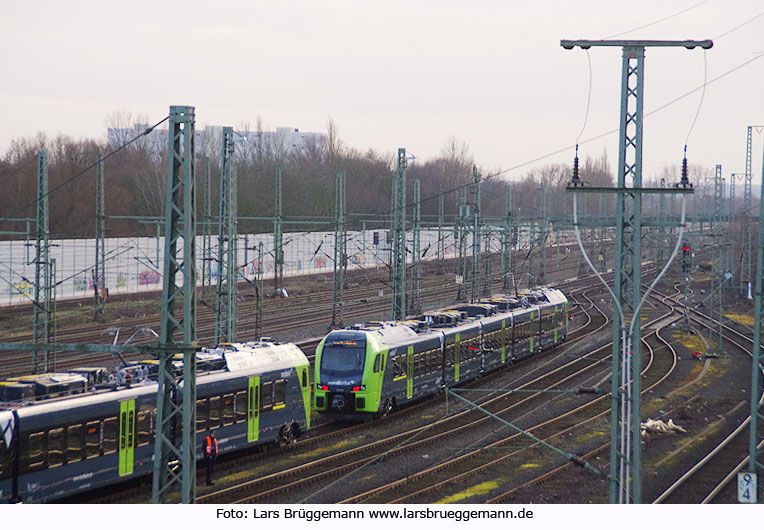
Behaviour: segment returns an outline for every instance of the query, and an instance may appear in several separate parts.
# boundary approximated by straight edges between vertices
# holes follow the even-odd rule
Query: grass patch
[[[434,504],[446,504],[459,502],[469,498],[486,494],[498,488],[503,481],[493,480],[494,481],[489,481],[473,486],[461,492],[445,497],[445,498],[435,502]]]
[[[685,347],[691,351],[694,351],[702,353],[706,353],[706,347],[702,340],[697,335],[693,334],[688,334],[680,332],[675,332],[677,333],[672,333],[672,338],[678,341]]]
[[[311,451],[303,453],[291,455],[289,459],[294,459],[311,458],[320,456],[330,452],[343,449],[356,442],[352,440],[343,440],[335,444],[326,446],[319,447]]]
[[[754,323],[754,319],[751,315],[728,313],[723,316],[733,321],[746,326],[753,327]]]

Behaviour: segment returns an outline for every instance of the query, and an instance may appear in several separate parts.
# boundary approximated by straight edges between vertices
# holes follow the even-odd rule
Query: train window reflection
[[[103,454],[110,454],[116,452],[117,448],[119,431],[116,417],[112,417],[104,420],[103,425]]]
[[[54,429],[51,429],[48,434],[48,467],[54,467],[63,464],[64,460],[64,444],[65,440],[63,428],[58,428]]]
[[[86,458],[92,458],[100,456],[100,447],[101,425],[101,421],[93,421],[86,424],[85,439]]]
[[[145,410],[143,411],[138,411],[137,417],[136,440],[136,445],[139,446],[147,445],[150,443],[151,427],[151,410]]]
[[[34,469],[43,465],[44,463],[44,432],[38,432],[36,433],[31,433],[22,447],[22,455],[26,457],[27,465],[29,469]]]
[[[82,424],[75,424],[77,425],[72,425],[67,428],[67,434],[66,438],[67,442],[67,451],[66,462],[75,462],[84,459],[83,444],[82,442],[83,434]]]
[[[209,404],[209,409],[208,428],[213,429],[220,427],[221,421],[221,400],[220,396],[210,397]]]

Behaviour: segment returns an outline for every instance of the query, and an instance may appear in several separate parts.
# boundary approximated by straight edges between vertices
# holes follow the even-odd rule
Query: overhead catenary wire
[[[711,1],[712,0],[702,0],[702,1],[672,14],[662,18],[646,24],[606,37],[603,40],[611,39],[617,37],[643,29],[653,26],[671,19],[694,9]]]
[[[102,163],[106,160],[115,155],[142,137],[151,133],[157,127],[169,119],[169,115],[159,121],[114,150],[102,157],[100,161]],[[99,161],[96,161],[85,168],[81,171],[73,175],[63,182],[48,191],[43,197],[48,197],[58,190],[68,185],[98,165]],[[0,224],[10,220],[18,214],[36,204],[41,197],[38,197],[33,200],[21,206],[9,215],[0,219]]]

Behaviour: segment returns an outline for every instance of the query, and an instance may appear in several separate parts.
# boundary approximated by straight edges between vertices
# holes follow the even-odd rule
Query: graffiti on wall
[[[138,286],[152,285],[156,285],[160,283],[161,275],[157,271],[151,270],[145,270],[140,272],[138,276]]]

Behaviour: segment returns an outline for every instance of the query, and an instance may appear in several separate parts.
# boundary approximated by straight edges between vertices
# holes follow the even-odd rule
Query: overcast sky
[[[145,116],[153,124],[166,116],[170,105],[195,105],[198,126],[253,124],[260,117],[267,130],[286,125],[313,132],[325,132],[328,119],[333,119],[344,142],[353,148],[391,152],[402,146],[422,160],[436,155],[451,135],[468,144],[478,163],[487,171],[504,170],[509,178],[517,178],[533,166],[572,161],[573,147],[586,121],[581,138],[583,152],[598,156],[606,149],[614,168],[618,150],[617,132],[586,142],[619,127],[621,48],[591,48],[591,105],[587,116],[590,71],[585,50],[562,50],[560,39],[714,39],[713,49],[648,48],[645,63],[645,109],[648,113],[695,89],[687,97],[645,118],[643,178],[654,178],[665,165],[679,165],[686,140],[690,164],[722,165],[724,175],[744,172],[747,126],[764,124],[764,56],[764,4],[759,0],[641,0],[524,1],[504,0],[373,0],[147,1],[116,2],[3,0],[0,10],[0,62],[3,74],[0,89],[0,152],[5,152],[13,139],[38,133],[105,139],[106,116],[115,110]],[[761,180],[763,133],[755,133],[754,182]]]

